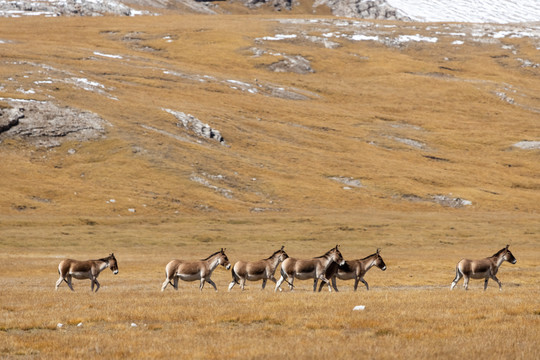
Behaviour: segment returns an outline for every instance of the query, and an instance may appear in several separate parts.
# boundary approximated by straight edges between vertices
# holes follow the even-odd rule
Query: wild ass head
[[[114,253],[111,253],[107,259],[108,261],[109,266],[111,270],[115,275],[119,273],[118,265],[117,261],[114,255]]]
[[[386,265],[380,255],[380,248],[378,248],[376,252],[376,257],[374,261],[374,265],[378,267],[383,271],[387,270],[386,269]]]
[[[336,262],[340,266],[345,264],[345,261],[340,251],[339,250],[339,245],[336,245],[336,247],[330,250],[328,253],[329,254],[332,261]]]
[[[509,262],[513,264],[515,264],[517,261],[517,259],[516,259],[508,248],[509,248],[509,245],[507,243],[505,250],[504,248],[504,253],[503,258],[504,260]]]
[[[219,261],[218,259],[219,264],[226,268],[227,270],[230,269],[231,265],[229,261],[227,255],[226,257],[225,250],[227,249],[221,248],[220,252],[218,252]]]

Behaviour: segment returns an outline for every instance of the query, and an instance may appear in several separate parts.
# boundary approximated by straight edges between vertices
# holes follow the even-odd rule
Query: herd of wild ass
[[[369,269],[375,266],[384,271],[386,266],[380,254],[380,248],[374,253],[362,259],[344,261],[338,245],[331,249],[321,256],[310,259],[300,259],[289,257],[285,251],[283,246],[268,258],[252,262],[238,261],[232,268],[232,280],[228,287],[229,292],[237,283],[243,291],[247,280],[252,281],[262,280],[262,290],[266,285],[268,279],[276,283],[275,291],[281,291],[281,285],[286,281],[291,291],[295,288],[293,284],[295,279],[304,280],[313,279],[313,291],[317,290],[318,281],[321,280],[319,292],[326,283],[330,291],[338,291],[335,279],[346,280],[355,279],[354,288],[356,292],[360,280],[369,291],[369,284],[364,280],[364,276]],[[170,283],[177,291],[179,281],[200,281],[199,290],[203,289],[206,281],[217,291],[216,285],[211,279],[212,272],[220,265],[229,270],[231,266],[223,248],[204,259],[196,261],[172,260],[165,267],[166,278],[161,287],[162,292]],[[484,290],[486,290],[489,278],[497,282],[501,291],[502,285],[496,275],[503,262],[507,261],[513,264],[517,262],[508,245],[489,257],[478,260],[461,259],[456,266],[456,276],[449,288],[453,289],[461,278],[464,278],[464,288],[468,289],[469,278],[484,279]],[[66,259],[60,262],[58,269],[60,276],[56,284],[56,291],[64,280],[73,292],[72,279],[90,279],[92,292],[96,284],[96,293],[99,289],[100,285],[97,279],[101,271],[109,267],[114,274],[118,273],[118,263],[113,253],[107,257],[96,260],[79,261],[70,259]],[[278,281],[274,275],[277,268],[281,262],[281,276]]]

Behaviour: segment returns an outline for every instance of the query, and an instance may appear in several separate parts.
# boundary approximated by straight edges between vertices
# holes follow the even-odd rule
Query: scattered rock
[[[207,124],[202,123],[200,120],[190,114],[185,114],[185,113],[168,109],[161,109],[175,116],[181,122],[176,125],[185,128],[192,131],[196,136],[216,140],[225,146],[225,141],[221,134],[218,130],[212,128]]]
[[[46,1],[0,1],[0,16],[19,16],[27,14],[40,14],[48,16],[90,16],[117,15],[130,16],[139,13],[118,1],[113,0],[103,1],[58,0],[50,0]]]
[[[330,179],[343,184],[349,189],[353,187],[355,188],[359,188],[363,187],[360,180],[356,179],[352,177],[344,177],[338,176],[340,177],[335,176],[337,177],[329,177],[329,179]]]
[[[271,71],[278,72],[291,72],[295,73],[300,74],[314,73],[314,70],[311,68],[309,60],[306,59],[300,55],[292,56],[285,55],[283,60],[277,62],[272,64],[268,67]]]
[[[322,5],[325,5],[331,9],[333,15],[337,16],[355,18],[357,18],[391,20],[410,21],[410,18],[399,13],[397,9],[391,6],[384,0],[316,0],[313,6],[315,8]]]
[[[434,202],[446,207],[459,208],[466,206],[472,205],[472,202],[458,197],[456,198],[449,197],[444,195],[433,195],[432,198]]]
[[[0,122],[2,124],[11,124],[3,126],[4,131],[0,133],[0,140],[8,138],[16,138],[23,139],[35,146],[44,147],[54,147],[59,146],[65,141],[85,141],[102,138],[105,134],[105,125],[108,123],[96,114],[78,109],[67,107],[60,107],[50,102],[24,101],[11,100],[10,105],[14,108],[9,110],[3,110],[1,117],[5,120]]]
[[[19,124],[20,119],[24,118],[24,108],[13,108],[11,109],[0,109],[0,133],[7,131],[13,127]]]
[[[401,199],[406,200],[412,202],[430,202],[438,204],[447,207],[455,208],[459,208],[472,205],[472,202],[458,197],[454,197],[443,195],[434,195],[428,198],[426,198],[412,194],[405,194],[400,196]]]
[[[222,180],[222,178],[217,178],[214,176],[205,173],[201,174],[193,174],[190,176],[190,180],[200,184],[208,188],[213,190],[228,199],[233,199],[233,194],[231,190],[226,188],[219,187],[211,184],[209,180]]]

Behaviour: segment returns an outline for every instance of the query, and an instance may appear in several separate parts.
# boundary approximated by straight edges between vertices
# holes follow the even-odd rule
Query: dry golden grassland
[[[540,349],[540,291],[539,150],[521,150],[512,145],[523,140],[540,140],[539,67],[525,67],[520,59],[540,64],[536,39],[461,36],[465,44],[454,46],[451,32],[471,32],[455,25],[372,22],[337,24],[335,18],[218,15],[121,18],[41,18],[1,19],[0,32],[0,108],[10,107],[10,98],[49,101],[99,114],[108,124],[105,138],[86,142],[66,142],[56,148],[34,148],[21,138],[1,137],[0,152],[0,358],[278,358],[471,358],[536,359]],[[231,262],[266,258],[283,245],[291,257],[308,258],[321,255],[338,243],[346,259],[362,258],[381,248],[388,270],[371,269],[366,276],[372,290],[352,292],[352,281],[338,281],[339,292],[311,293],[312,281],[296,281],[294,292],[274,293],[271,281],[262,292],[260,282],[226,292],[232,275],[220,266],[212,276],[219,290],[216,294],[208,283],[201,294],[197,283],[181,282],[179,290],[160,291],[166,263],[173,258],[200,259],[224,247]],[[518,263],[501,265],[502,293],[492,280],[484,293],[482,280],[471,280],[469,291],[449,289],[459,259],[489,257],[508,243]],[[74,281],[74,293],[64,283],[54,292],[58,262],[67,257],[83,260],[107,256],[114,251],[121,271],[115,276],[107,268],[100,276],[101,290],[92,295],[89,281]],[[374,35],[379,30],[381,38],[403,35],[439,36],[438,43],[389,44],[333,37],[335,48],[310,40],[331,33]],[[178,125],[179,121],[163,109],[189,113],[222,132],[227,146],[195,137]],[[271,72],[267,67],[287,55],[300,55],[309,61],[314,73]],[[454,209],[434,202],[434,195],[459,197],[473,204]],[[334,178],[360,180],[362,187],[347,187]],[[283,41],[262,40],[277,34],[298,35]],[[85,90],[76,78],[101,84]],[[251,85],[258,93],[240,89],[238,82]],[[365,305],[364,311],[352,311],[356,305]]]
[[[538,242],[524,234],[512,244],[517,265],[503,264],[499,273],[503,286],[502,293],[492,281],[486,292],[482,291],[483,281],[471,281],[468,293],[461,288],[449,291],[455,264],[462,256],[479,257],[491,255],[504,241],[493,242],[492,230],[508,233],[514,221],[530,223],[517,232],[538,232],[538,225],[531,226],[532,219],[507,219],[496,225],[488,225],[492,217],[423,215],[395,213],[371,214],[367,212],[358,215],[306,216],[293,219],[287,216],[243,218],[197,218],[161,223],[157,220],[123,221],[95,219],[95,225],[82,225],[70,219],[54,220],[31,224],[14,219],[3,223],[3,237],[13,241],[1,255],[2,357],[59,358],[129,357],[152,358],[182,357],[195,358],[273,358],[277,356],[307,358],[362,356],[373,358],[455,358],[464,356],[532,359],[537,355],[539,330]],[[181,282],[177,293],[169,287],[163,293],[159,291],[164,275],[164,266],[172,258],[199,259],[224,246],[231,261],[261,259],[283,244],[291,257],[319,256],[337,242],[346,258],[364,257],[380,246],[388,270],[371,269],[366,276],[372,290],[352,292],[352,281],[338,282],[341,292],[311,293],[312,281],[296,281],[296,291],[275,293],[271,282],[260,292],[260,282],[250,283],[243,293],[237,287],[227,293],[230,273],[219,267],[212,276],[218,287],[217,293],[207,284],[200,294],[197,283]],[[121,271],[115,277],[107,268],[99,277],[102,287],[98,293],[90,293],[90,281],[74,281],[74,293],[63,283],[55,293],[56,267],[63,256],[84,258],[91,254],[104,255],[113,248]],[[355,305],[366,305],[365,311],[352,311]]]

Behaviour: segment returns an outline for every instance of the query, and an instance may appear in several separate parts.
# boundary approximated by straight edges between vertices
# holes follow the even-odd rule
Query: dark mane
[[[268,260],[272,258],[278,253],[282,251],[282,249],[275,251],[272,255],[265,259],[266,260]]]
[[[209,259],[215,255],[219,253],[221,253],[221,251],[218,251],[210,255],[206,258],[205,259],[201,259],[201,261],[204,261]]]
[[[493,253],[492,257],[496,257],[500,255],[500,254],[506,250],[507,250],[507,247],[506,247],[504,248],[503,248],[494,254]]]
[[[100,261],[107,262],[114,258],[114,256],[110,255],[107,257],[98,259],[97,261]]]
[[[378,254],[376,253],[374,253],[370,255],[365,257],[366,258],[364,258],[360,260],[365,260]]]
[[[313,258],[323,258],[327,256],[331,252],[336,249],[334,248],[332,248],[323,255],[316,257]]]

